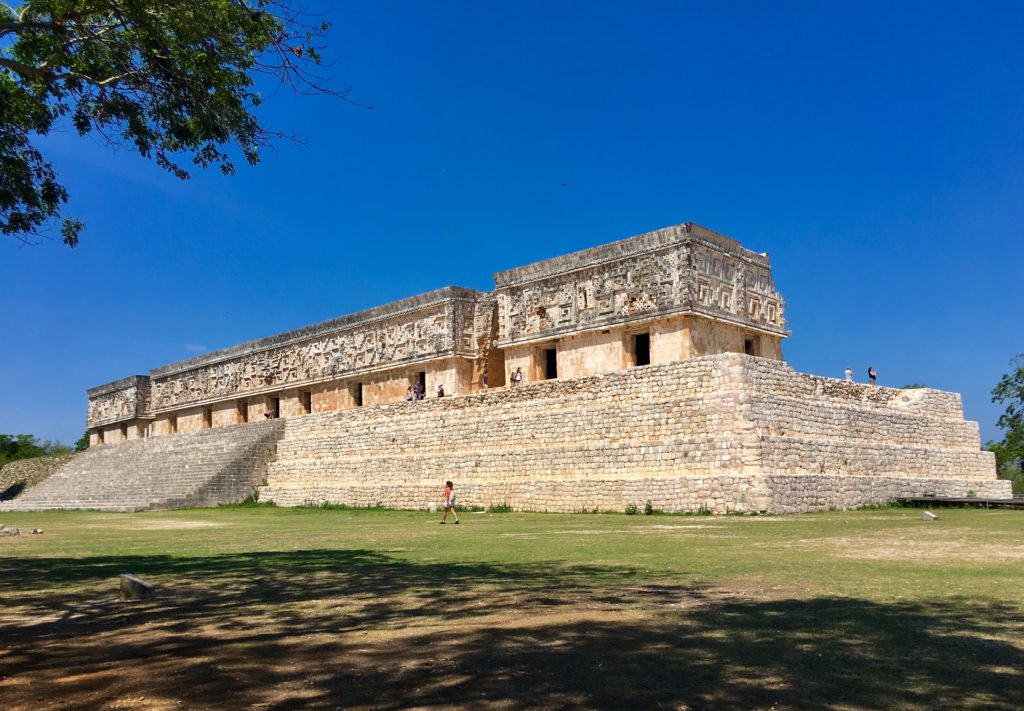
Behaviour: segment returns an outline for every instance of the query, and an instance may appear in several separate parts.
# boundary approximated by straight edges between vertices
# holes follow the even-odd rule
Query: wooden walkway
[[[935,507],[967,507],[1024,509],[1024,498],[1000,499],[989,499],[973,497],[913,497],[909,498],[897,498],[897,502],[905,506],[930,508]]]

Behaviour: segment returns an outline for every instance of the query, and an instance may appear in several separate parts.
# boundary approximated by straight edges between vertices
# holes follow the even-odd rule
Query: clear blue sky
[[[259,165],[228,179],[212,172],[182,183],[132,154],[64,132],[43,143],[74,197],[69,211],[89,225],[75,251],[53,241],[31,249],[0,241],[0,279],[5,291],[0,327],[0,431],[73,441],[84,431],[86,388],[240,341],[272,334],[450,284],[489,289],[493,272],[680,222],[695,221],[770,254],[793,334],[784,344],[784,357],[800,371],[837,376],[850,364],[860,379],[871,364],[887,386],[916,382],[963,393],[967,417],[980,422],[985,440],[997,435],[989,392],[1015,354],[1024,352],[1024,293],[1020,280],[1024,246],[1024,3],[906,3],[398,2],[320,3],[334,23],[330,52],[335,85],[378,107],[371,113],[328,98],[295,98],[283,90],[267,94],[266,122],[302,135],[305,145],[282,144]]]

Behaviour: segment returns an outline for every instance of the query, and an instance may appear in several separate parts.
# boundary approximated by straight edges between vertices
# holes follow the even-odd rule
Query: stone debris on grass
[[[123,601],[145,600],[153,597],[155,593],[155,589],[153,585],[143,580],[132,574],[125,574],[120,575],[120,599]]]
[[[928,521],[932,521],[938,519],[937,515],[934,514],[929,511],[924,511],[922,516],[923,520]]]

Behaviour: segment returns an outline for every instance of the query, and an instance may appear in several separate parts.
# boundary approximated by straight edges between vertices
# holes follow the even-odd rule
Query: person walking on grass
[[[440,524],[445,524],[450,511],[454,517],[454,524],[459,524],[459,519],[455,507],[456,495],[454,491],[453,481],[446,481],[443,493],[443,504],[444,514]]]

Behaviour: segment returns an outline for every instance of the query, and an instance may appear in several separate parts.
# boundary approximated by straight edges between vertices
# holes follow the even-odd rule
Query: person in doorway
[[[481,379],[482,391],[487,393],[489,386],[489,379],[488,372],[485,370],[482,375]]]
[[[272,419],[274,415],[272,411],[268,410],[264,413],[265,420],[266,419]]]
[[[868,376],[869,382],[872,386],[876,385],[877,373],[873,367],[868,367]]]
[[[418,382],[413,385],[413,400],[418,401],[422,399],[423,395],[421,384]]]
[[[854,373],[851,367],[847,367],[844,372],[845,380],[848,382],[853,382],[853,377]]]
[[[405,400],[406,402],[410,402],[414,400],[414,394],[413,387],[409,386],[406,393]]]
[[[522,384],[523,378],[523,374],[521,370],[521,367],[517,367],[514,373],[512,374],[511,379],[512,384],[515,388]]]
[[[444,386],[443,384],[439,384],[437,388],[437,397],[442,399],[445,395]]]
[[[454,491],[454,487],[453,482],[449,480],[445,484],[443,492],[443,505],[444,513],[440,524],[445,524],[450,511],[454,518],[454,524],[459,524],[459,519],[455,507],[456,495]]]

